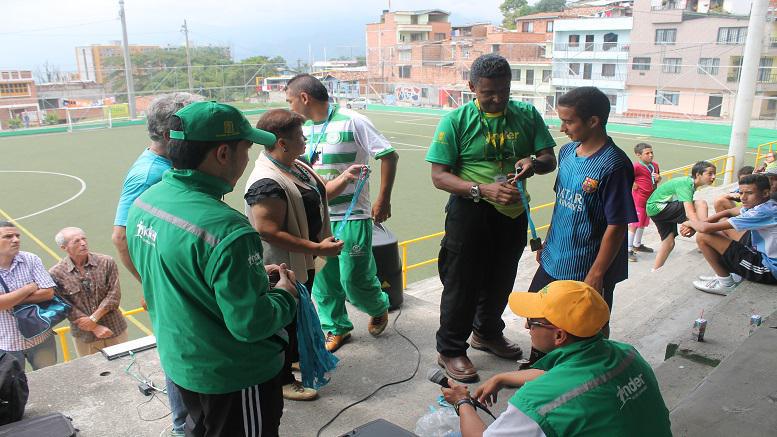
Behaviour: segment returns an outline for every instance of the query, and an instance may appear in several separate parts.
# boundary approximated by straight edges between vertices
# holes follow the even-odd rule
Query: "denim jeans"
[[[54,335],[50,335],[44,342],[30,348],[18,351],[5,351],[10,355],[17,359],[23,368],[25,367],[25,358],[29,363],[33,370],[37,370],[46,367],[51,366],[57,363],[57,352],[56,341]]]
[[[174,432],[184,432],[184,427],[186,422],[186,418],[188,413],[178,389],[171,379],[166,376],[166,390],[168,395],[169,403],[172,414],[173,425],[172,430]]]

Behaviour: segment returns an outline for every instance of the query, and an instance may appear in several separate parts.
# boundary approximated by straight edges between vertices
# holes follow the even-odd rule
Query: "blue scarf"
[[[335,369],[339,359],[325,348],[325,341],[319,318],[308,291],[304,285],[297,281],[296,288],[298,293],[299,303],[297,309],[297,333],[302,383],[304,387],[318,389],[329,382],[326,374]]]

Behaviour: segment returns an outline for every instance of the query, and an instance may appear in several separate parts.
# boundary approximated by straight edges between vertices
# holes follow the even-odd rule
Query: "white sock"
[[[633,246],[635,247],[639,247],[642,245],[641,240],[644,232],[644,228],[637,228],[634,235]]]
[[[628,248],[630,252],[633,248],[634,243],[635,233],[634,233],[630,231],[628,233]]]
[[[717,280],[724,286],[732,286],[735,284],[734,280],[731,275],[726,275],[728,276],[723,277],[716,275]]]

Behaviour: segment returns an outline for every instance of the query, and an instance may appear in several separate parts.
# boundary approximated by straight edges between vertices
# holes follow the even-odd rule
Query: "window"
[[[425,36],[427,34],[419,33],[414,33],[412,34],[411,35],[411,42],[415,42],[424,40],[426,39]]]
[[[412,51],[410,50],[402,50],[398,51],[398,60],[402,62],[410,62],[412,58]]]
[[[462,47],[461,50],[462,58],[464,59],[468,59],[470,55],[470,49],[468,48]]]
[[[610,102],[611,107],[613,108],[616,106],[617,102],[617,95],[610,94],[606,94],[606,96]]]
[[[662,72],[667,73],[681,73],[681,64],[682,58],[664,58],[662,66]]]
[[[568,65],[568,69],[569,75],[574,76],[579,76],[580,72],[580,63],[569,63]]]
[[[716,75],[719,73],[720,58],[700,58],[698,64],[697,70],[699,74],[703,74]]]
[[[398,74],[400,78],[409,78],[411,75],[411,66],[407,65],[408,66],[399,66],[398,69]]]
[[[651,57],[634,57],[632,64],[632,69],[640,71],[649,71],[650,69]]]
[[[568,40],[568,45],[570,48],[573,47],[579,47],[580,37],[580,35],[569,35]]]
[[[542,82],[545,83],[549,83],[551,79],[552,75],[552,70],[542,70]]]
[[[492,44],[492,53],[499,53],[500,49],[500,45],[498,44]]]
[[[0,84],[0,97],[25,96],[29,96],[30,92],[29,85],[25,83],[11,83],[7,84]]]
[[[615,64],[602,64],[601,73],[602,77],[614,77],[615,75]]]
[[[428,98],[428,93],[429,89],[427,88],[421,88],[421,98]]]
[[[679,93],[677,92],[661,91],[657,90],[655,94],[655,99],[654,103],[660,105],[670,105],[677,106],[679,103]]]
[[[740,80],[742,61],[742,56],[732,56],[730,63],[731,67],[729,69],[727,76],[727,82],[737,82]]]
[[[744,44],[746,39],[747,27],[722,27],[718,29],[718,33],[717,44]]]
[[[592,73],[592,64],[590,63],[584,63],[583,66],[583,79],[591,79]]]
[[[470,79],[470,71],[468,70],[462,70],[461,74],[462,80],[467,81],[471,80]]]
[[[446,38],[446,34],[444,33],[435,33],[435,39],[436,41],[445,40]]]
[[[546,24],[546,32],[549,33],[553,32],[553,28],[554,22],[552,21],[547,21]]]
[[[774,83],[775,81],[773,78],[772,73],[773,57],[763,57],[760,58],[758,74],[758,82],[763,82]]]
[[[586,35],[585,38],[585,50],[588,51],[593,51],[594,49],[594,35]]]
[[[512,74],[512,81],[520,81],[521,79],[521,69],[513,69],[511,70]]]
[[[523,21],[522,24],[522,32],[533,32],[533,25],[534,23],[530,21]]]
[[[606,51],[613,49],[617,47],[618,37],[618,35],[614,33],[607,33],[604,36],[603,41],[604,41],[602,49]]]
[[[676,37],[677,29],[656,29],[655,40],[655,44],[662,45],[671,45],[676,43]]]
[[[529,85],[533,85],[534,83],[534,70],[530,69],[527,69],[526,74],[526,84]]]

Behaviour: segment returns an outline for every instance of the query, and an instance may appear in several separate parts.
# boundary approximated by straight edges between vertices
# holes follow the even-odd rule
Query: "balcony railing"
[[[586,52],[584,51],[593,52],[628,52],[630,48],[630,44],[619,44],[616,42],[592,43],[582,42],[577,43],[558,43],[554,44],[554,51],[569,51]]]

